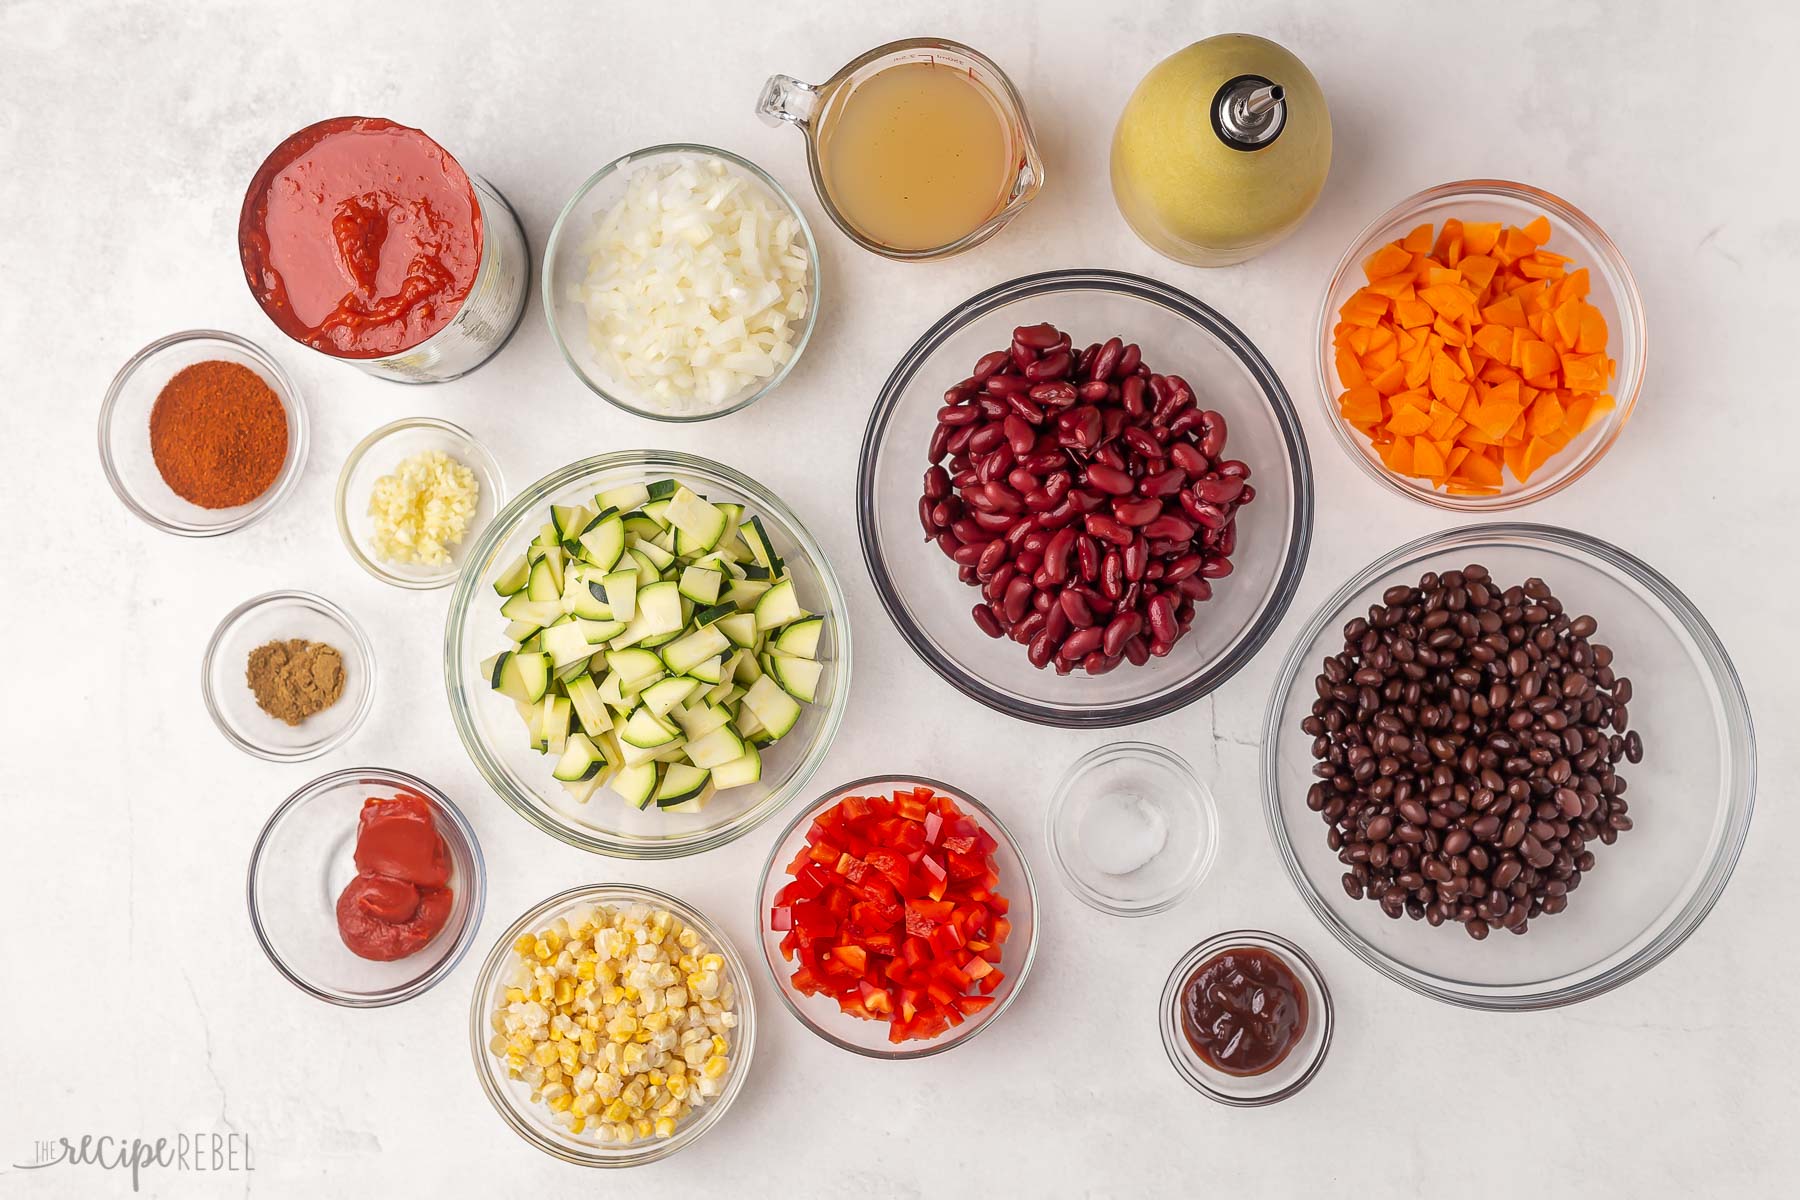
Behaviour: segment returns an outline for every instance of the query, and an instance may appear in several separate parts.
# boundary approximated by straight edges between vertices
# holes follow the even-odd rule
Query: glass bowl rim
[[[756,1022],[754,987],[745,961],[723,929],[694,906],[662,890],[637,883],[620,881],[576,885],[553,894],[531,907],[498,936],[479,969],[470,1000],[470,1047],[482,1091],[506,1125],[532,1146],[571,1165],[609,1169],[628,1168],[662,1160],[689,1146],[717,1123],[745,1086],[754,1057]],[[726,1091],[670,1139],[636,1143],[619,1156],[584,1155],[548,1138],[535,1124],[521,1115],[510,1096],[493,1078],[488,1041],[490,1034],[488,1000],[514,942],[531,926],[572,905],[590,900],[595,903],[647,903],[666,909],[701,932],[737,975],[738,1042]]]
[[[812,227],[792,195],[764,168],[736,153],[705,144],[678,142],[646,146],[616,157],[588,176],[560,209],[546,240],[539,287],[547,327],[560,355],[577,379],[593,393],[622,411],[651,420],[675,424],[691,424],[724,417],[745,408],[779,387],[799,362],[811,340],[824,293],[822,265]],[[796,220],[810,261],[810,289],[808,308],[792,356],[763,383],[736,402],[711,411],[689,412],[665,412],[638,405],[601,387],[576,360],[565,341],[556,317],[554,260],[564,238],[574,236],[570,226],[576,208],[592,190],[628,166],[651,157],[675,154],[694,154],[718,157],[745,171],[762,183]]]
[[[1245,666],[1267,643],[1294,600],[1310,552],[1314,509],[1313,478],[1307,443],[1294,406],[1272,365],[1235,325],[1205,303],[1174,287],[1143,276],[1100,268],[1068,268],[1028,274],[992,286],[963,301],[931,325],[897,362],[873,405],[859,455],[857,487],[857,521],[864,562],[884,609],[908,645],[933,671],[963,695],[1010,717],[1052,727],[1094,729],[1129,725],[1172,713],[1219,688]],[[877,457],[889,422],[921,365],[944,341],[970,323],[1014,301],[1064,291],[1095,291],[1117,294],[1160,306],[1201,327],[1235,356],[1259,388],[1285,443],[1295,507],[1273,592],[1244,628],[1233,651],[1183,684],[1158,695],[1104,707],[1062,708],[1004,695],[939,653],[907,612],[887,568],[873,509]]]
[[[136,516],[155,529],[179,536],[205,538],[224,535],[250,526],[268,514],[297,485],[309,446],[309,418],[300,392],[290,376],[266,350],[245,337],[223,330],[197,328],[174,332],[154,340],[131,355],[113,377],[102,400],[97,421],[98,451],[103,472],[116,497]],[[248,503],[237,517],[219,524],[207,525],[161,517],[150,511],[127,486],[115,463],[109,436],[125,386],[147,363],[166,350],[188,343],[210,341],[226,344],[250,357],[282,405],[288,422],[289,452],[274,482],[265,492]]]
[[[1357,572],[1325,599],[1291,645],[1276,675],[1264,721],[1261,784],[1265,822],[1278,854],[1303,902],[1345,948],[1384,976],[1421,995],[1464,1008],[1487,1011],[1537,1011],[1569,1005],[1607,993],[1645,973],[1671,954],[1698,928],[1723,893],[1744,848],[1754,808],[1757,766],[1754,726],[1743,685],[1725,647],[1708,621],[1678,588],[1642,559],[1589,534],[1550,525],[1516,522],[1473,524],[1426,534],[1385,553]],[[1733,760],[1726,746],[1726,766],[1736,783],[1727,802],[1725,830],[1696,890],[1679,911],[1640,948],[1604,972],[1570,984],[1552,980],[1522,992],[1510,985],[1470,985],[1401,964],[1357,935],[1338,916],[1306,875],[1283,821],[1278,785],[1277,749],[1282,714],[1314,642],[1339,617],[1350,600],[1407,561],[1424,553],[1443,554],[1485,542],[1516,538],[1531,549],[1562,548],[1597,559],[1650,593],[1698,649],[1718,690],[1727,731],[1741,733],[1745,752],[1741,763]]]
[[[1176,907],[1190,897],[1209,874],[1217,858],[1219,822],[1216,802],[1211,790],[1183,756],[1155,743],[1130,740],[1103,744],[1081,756],[1063,772],[1045,814],[1045,836],[1049,856],[1065,889],[1095,910],[1117,917],[1132,918],[1156,915]],[[1194,865],[1176,886],[1146,904],[1129,904],[1106,898],[1076,876],[1056,834],[1058,820],[1071,799],[1076,782],[1096,767],[1118,758],[1153,759],[1183,780],[1185,799],[1191,803],[1211,835],[1205,845],[1195,849]]]
[[[209,638],[201,663],[202,695],[205,706],[216,727],[232,745],[252,756],[274,762],[301,762],[317,758],[343,745],[362,726],[372,708],[377,680],[376,659],[373,645],[360,624],[344,609],[321,595],[300,589],[283,589],[261,593],[238,604],[219,621]],[[226,722],[212,685],[212,666],[227,630],[252,612],[274,604],[296,604],[311,608],[335,621],[348,632],[363,663],[368,682],[360,703],[340,730],[317,743],[291,751],[272,749],[242,736]]]
[[[760,509],[775,514],[804,550],[826,593],[837,648],[833,658],[834,686],[815,745],[795,766],[793,775],[757,807],[713,829],[676,841],[642,841],[608,834],[580,832],[551,817],[545,807],[518,795],[476,727],[462,695],[466,665],[461,662],[459,643],[481,581],[479,572],[460,571],[446,614],[443,667],[452,718],[463,746],[484,779],[510,808],[540,830],[568,844],[593,853],[634,860],[676,859],[718,848],[751,831],[793,800],[821,765],[839,729],[847,705],[852,663],[852,638],[842,586],[823,549],[790,508],[765,486],[723,463],[679,450],[617,450],[577,460],[545,475],[518,493],[488,522],[466,553],[465,565],[486,559],[520,519],[548,502],[548,497],[582,477],[667,463],[671,472],[710,476],[752,498]]]
[[[1337,443],[1363,473],[1398,494],[1438,508],[1460,513],[1498,513],[1520,508],[1560,492],[1587,474],[1611,449],[1623,432],[1642,390],[1647,360],[1648,324],[1641,291],[1625,257],[1604,229],[1581,209],[1552,192],[1523,183],[1495,178],[1467,178],[1436,185],[1407,196],[1365,225],[1353,238],[1332,272],[1321,299],[1315,332],[1317,389],[1323,415]],[[1594,247],[1623,285],[1616,298],[1622,317],[1636,329],[1636,355],[1622,366],[1621,378],[1630,377],[1630,394],[1615,396],[1615,407],[1607,419],[1602,437],[1585,453],[1562,465],[1559,470],[1508,495],[1455,496],[1408,482],[1367,458],[1337,410],[1329,332],[1333,324],[1332,298],[1359,265],[1377,232],[1427,205],[1451,199],[1484,195],[1528,202],[1572,228]]]
[[[431,430],[464,440],[476,451],[476,462],[468,465],[495,495],[494,505],[496,517],[504,505],[505,479],[499,463],[485,445],[465,428],[445,419],[427,416],[413,416],[399,419],[380,426],[361,439],[347,456],[339,473],[334,496],[335,516],[340,537],[354,560],[369,574],[383,582],[406,590],[425,591],[441,588],[453,582],[461,570],[462,562],[454,560],[447,570],[429,576],[407,577],[391,571],[364,552],[350,528],[347,506],[347,491],[352,475],[368,452],[390,436],[418,429]],[[473,541],[466,539],[466,546],[459,544],[465,562]]]
[[[1181,1079],[1209,1099],[1232,1107],[1252,1108],[1272,1105],[1301,1091],[1319,1072],[1331,1047],[1335,1026],[1335,1005],[1329,986],[1314,960],[1294,942],[1272,932],[1247,928],[1224,931],[1200,942],[1183,954],[1171,969],[1159,997],[1158,1025],[1167,1057]],[[1299,1075],[1282,1087],[1266,1094],[1239,1096],[1212,1087],[1202,1073],[1188,1070],[1186,1056],[1198,1057],[1186,1047],[1177,1010],[1180,989],[1190,974],[1209,956],[1240,946],[1275,952],[1315,994],[1309,996],[1309,1021],[1316,1015],[1322,1020],[1322,1033],[1318,1048]]]
[[[799,810],[773,841],[757,881],[754,916],[761,959],[783,1005],[807,1029],[834,1046],[877,1061],[903,1061],[927,1058],[949,1051],[974,1039],[1011,1007],[1023,988],[1036,957],[1039,941],[1040,903],[1030,865],[1019,842],[993,810],[962,788],[921,774],[879,773],[843,783],[823,793]],[[780,968],[769,952],[762,901],[777,868],[781,845],[822,807],[854,790],[877,784],[888,785],[901,783],[921,784],[970,805],[1009,848],[1020,864],[1031,915],[1031,930],[1024,957],[1010,978],[1011,986],[1006,995],[970,1024],[967,1033],[955,1038],[934,1038],[913,1048],[880,1049],[861,1046],[836,1036],[803,1012],[790,993],[791,983],[781,977]]]
[[[426,992],[454,971],[472,946],[484,912],[486,893],[485,861],[474,827],[450,798],[433,785],[410,773],[387,767],[352,767],[330,772],[301,786],[278,805],[263,825],[254,844],[246,872],[245,895],[253,932],[265,956],[283,977],[306,994],[341,1007],[356,1009],[383,1008],[410,1000]],[[428,972],[404,986],[365,996],[353,996],[308,980],[284,961],[266,934],[256,898],[257,877],[271,836],[289,813],[309,801],[347,782],[364,782],[374,779],[426,795],[440,814],[447,816],[470,857],[472,879],[465,883],[472,891],[464,921],[447,953]]]

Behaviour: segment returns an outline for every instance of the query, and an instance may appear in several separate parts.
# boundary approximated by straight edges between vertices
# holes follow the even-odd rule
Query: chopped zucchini
[[[504,597],[513,595],[523,590],[529,582],[530,563],[522,554],[505,568],[496,578],[493,585],[496,593]]]

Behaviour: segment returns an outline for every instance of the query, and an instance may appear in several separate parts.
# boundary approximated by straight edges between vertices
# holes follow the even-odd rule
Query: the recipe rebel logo
[[[256,1169],[248,1134],[208,1132],[191,1134],[184,1133],[147,1140],[138,1136],[82,1135],[78,1141],[65,1137],[35,1141],[28,1161],[16,1161],[11,1165],[18,1170],[35,1170],[60,1167],[89,1168],[129,1174],[133,1193],[139,1191],[145,1172],[159,1170],[193,1174],[251,1172]]]

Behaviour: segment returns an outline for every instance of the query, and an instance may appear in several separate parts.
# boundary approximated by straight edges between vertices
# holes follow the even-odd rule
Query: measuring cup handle
[[[817,106],[818,87],[784,75],[774,75],[767,80],[758,99],[756,111],[765,124],[775,128],[784,122],[793,124],[803,129],[807,128]]]

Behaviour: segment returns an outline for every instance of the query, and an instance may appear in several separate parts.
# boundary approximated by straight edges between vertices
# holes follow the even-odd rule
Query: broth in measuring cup
[[[945,63],[919,60],[897,62],[862,80],[839,88],[827,100],[819,122],[818,155],[829,197],[844,218],[870,240],[898,250],[916,251],[953,244],[987,222],[1008,203],[1018,158],[1013,132],[998,100],[970,71]]]

